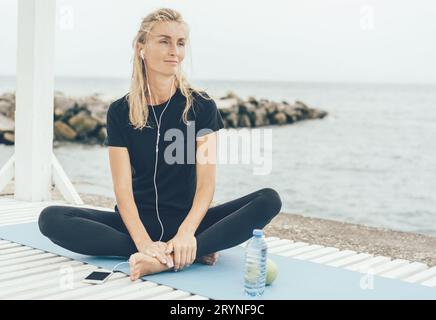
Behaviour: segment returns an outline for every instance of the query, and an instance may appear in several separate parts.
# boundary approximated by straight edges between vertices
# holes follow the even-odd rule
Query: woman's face
[[[160,22],[156,24],[148,35],[146,43],[144,46],[144,57],[146,65],[148,71],[159,73],[167,75],[172,75],[176,74],[185,55],[185,47],[187,40],[187,34],[184,24],[176,22]]]

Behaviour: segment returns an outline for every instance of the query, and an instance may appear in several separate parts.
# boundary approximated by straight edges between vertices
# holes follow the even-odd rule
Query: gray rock
[[[286,114],[282,112],[278,112],[273,116],[274,124],[278,124],[281,125],[286,124],[287,120]]]
[[[90,116],[89,112],[83,110],[68,120],[68,124],[77,132],[78,136],[83,137],[87,135],[89,133],[95,130],[98,125],[98,121]]]
[[[248,115],[249,114],[242,114],[239,119],[239,126],[242,127],[251,127],[251,123],[250,118]]]
[[[235,113],[237,112],[229,114],[226,118],[226,123],[227,123],[229,127],[235,128],[238,127],[238,115],[239,114]]]
[[[247,98],[247,101],[251,104],[256,106],[257,107],[259,103],[256,99],[255,97],[251,96]]]
[[[9,118],[14,119],[15,107],[15,101],[8,100],[4,100],[0,99],[0,113]]]
[[[107,135],[107,131],[106,127],[101,127],[99,131],[98,130],[98,134],[97,136],[100,141],[104,141],[106,139]]]
[[[294,107],[302,109],[308,109],[308,106],[302,102],[298,100],[297,100],[294,105]]]
[[[261,104],[262,107],[265,108],[266,111],[268,115],[271,115],[275,113],[277,109],[277,107],[276,103],[268,101],[262,101]]]
[[[55,138],[59,139],[60,140],[73,140],[77,137],[77,133],[69,126],[65,123],[61,121],[57,120],[59,121],[55,121],[54,126],[54,132]]]
[[[14,131],[14,120],[0,113],[0,132],[13,131]]]
[[[55,117],[62,117],[67,111],[75,106],[76,102],[76,100],[72,98],[63,95],[58,94],[54,96],[54,109]]]
[[[14,133],[10,132],[5,132],[3,135],[3,140],[8,144],[14,144]]]
[[[238,112],[238,99],[234,98],[230,98],[228,99],[215,99],[215,101],[220,112],[223,116],[227,116],[229,114],[236,112]]]
[[[255,121],[254,126],[257,127],[269,125],[270,123],[267,113],[266,109],[264,108],[257,108],[255,111]]]
[[[102,126],[106,124],[106,116],[107,112],[108,104],[104,102],[99,102],[101,103],[95,103],[87,106],[87,109],[90,113],[93,119],[97,120],[98,125]]]
[[[11,103],[13,105],[15,105],[15,92],[6,92],[1,95],[0,96],[0,101],[5,101]]]
[[[300,101],[290,104],[286,101],[276,102],[262,98],[257,100],[253,95],[244,100],[239,97],[232,91],[228,91],[226,96],[219,98],[214,98],[224,123],[225,128],[250,127],[259,127],[272,124],[281,125],[307,119],[321,119],[328,114],[324,111],[310,108],[304,103]],[[55,138],[62,140],[75,140],[79,138],[82,143],[97,143],[106,139],[107,133],[105,126],[108,107],[114,98],[106,97],[96,94],[76,98],[68,96],[56,90],[54,97]],[[15,93],[5,93],[0,96],[0,129],[1,143],[13,143],[14,137]]]

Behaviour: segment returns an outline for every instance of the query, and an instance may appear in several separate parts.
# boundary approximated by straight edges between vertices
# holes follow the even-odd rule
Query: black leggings
[[[138,251],[118,211],[112,212],[87,208],[57,205],[52,205],[43,209],[39,217],[39,226],[41,233],[60,246],[74,252],[86,255],[103,256],[118,256],[127,257]],[[279,194],[271,188],[264,188],[234,200],[209,208],[206,214],[195,233],[197,244],[196,258],[241,244],[252,236],[253,229],[262,229],[279,213],[282,205]],[[158,241],[161,235],[162,230],[156,214],[140,214],[140,218],[149,235],[153,241]],[[171,218],[160,215],[161,220],[164,227],[164,234],[161,241],[168,241],[175,236],[183,218]]]

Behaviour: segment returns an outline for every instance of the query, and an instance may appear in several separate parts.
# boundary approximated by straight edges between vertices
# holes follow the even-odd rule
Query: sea
[[[436,85],[426,84],[348,83],[197,80],[191,80],[192,84],[205,90],[215,97],[222,97],[230,91],[244,99],[251,97],[279,102],[286,101],[291,104],[298,100],[312,107],[328,111],[328,116],[323,119],[309,120],[281,126],[270,126],[246,130],[269,130],[271,134],[271,148],[263,148],[266,154],[269,149],[271,163],[270,170],[265,174],[254,173],[259,165],[253,162],[217,163],[216,189],[213,200],[220,203],[232,200],[263,188],[274,188],[282,199],[282,212],[368,225],[431,235],[436,235]],[[107,148],[99,145],[92,146],[68,142],[62,143],[53,150],[78,192],[114,197]],[[79,78],[57,77],[55,81],[55,89],[71,96],[98,94],[107,99],[115,99],[128,92],[129,80],[108,78]],[[0,93],[15,90],[15,79],[11,77],[0,77]],[[14,146],[0,145],[0,167],[13,155]]]

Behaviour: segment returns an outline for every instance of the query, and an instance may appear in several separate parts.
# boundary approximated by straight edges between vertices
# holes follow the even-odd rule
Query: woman
[[[115,212],[67,206],[49,206],[42,211],[39,220],[40,231],[55,243],[74,252],[89,255],[122,256],[130,257],[131,280],[135,280],[144,275],[160,272],[173,268],[177,271],[195,262],[213,265],[218,259],[218,251],[235,246],[249,239],[254,228],[264,228],[281,210],[281,201],[277,192],[270,188],[264,188],[228,202],[209,208],[215,189],[216,132],[225,126],[215,103],[207,94],[191,87],[180,69],[185,56],[185,49],[188,38],[188,28],[178,11],[163,8],[155,11],[144,18],[134,41],[134,55],[132,81],[129,93],[110,104],[107,114],[107,141],[111,170],[116,201]],[[178,138],[175,148],[170,134]],[[207,150],[206,161],[199,161],[201,155],[206,155]]]

